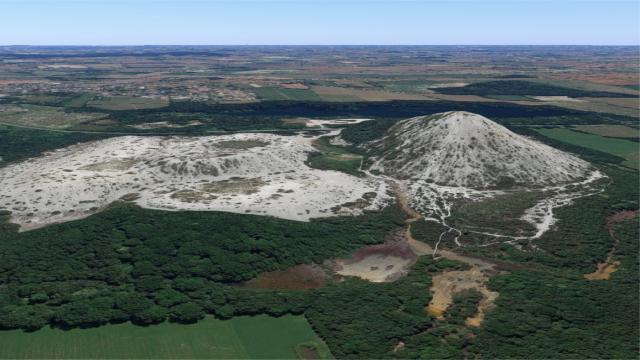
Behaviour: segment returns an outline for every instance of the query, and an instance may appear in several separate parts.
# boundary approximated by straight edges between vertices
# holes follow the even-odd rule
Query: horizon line
[[[0,47],[16,47],[20,46],[43,47],[47,46],[54,47],[104,47],[127,46],[137,46],[141,47],[148,46],[239,46],[243,47],[256,46],[297,46],[301,47],[306,46],[385,46],[391,47],[394,46],[591,46],[595,47],[600,46],[613,46],[640,47],[640,43],[636,44],[529,44],[523,43],[501,44],[484,43],[474,44],[279,44],[275,43],[265,44],[171,44],[167,43],[133,44],[121,44],[115,43],[113,44],[0,44]]]

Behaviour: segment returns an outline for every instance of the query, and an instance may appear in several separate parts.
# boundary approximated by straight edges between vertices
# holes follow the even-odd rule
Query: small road
[[[433,248],[428,244],[417,240],[412,236],[411,228],[413,223],[423,218],[422,214],[421,214],[409,206],[407,197],[396,182],[392,182],[392,187],[395,193],[401,208],[410,217],[404,221],[407,224],[406,233],[407,242],[416,255],[422,256],[426,255],[430,255],[435,258],[438,255],[444,258],[465,263],[481,271],[494,270],[496,264],[483,259],[462,255],[456,253],[448,250],[437,250]]]

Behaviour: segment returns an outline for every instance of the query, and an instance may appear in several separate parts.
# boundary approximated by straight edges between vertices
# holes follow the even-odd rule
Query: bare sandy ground
[[[463,87],[470,84],[467,82],[452,82],[446,83],[440,83],[429,85],[428,88],[433,89],[441,88],[456,87]]]
[[[301,136],[281,136],[263,133],[246,133],[220,136],[194,137],[149,137],[127,136],[79,144],[58,150],[0,169],[0,209],[12,211],[11,221],[21,225],[22,231],[53,223],[82,218],[99,211],[109,204],[125,196],[142,207],[167,210],[223,211],[264,215],[303,221],[318,217],[361,214],[364,209],[373,210],[382,208],[390,201],[386,183],[374,178],[361,178],[335,171],[326,171],[310,168],[305,163],[309,153],[315,151],[311,144],[315,138]],[[357,208],[342,205],[355,200],[366,204]]]
[[[355,262],[340,262],[341,268],[336,272],[341,275],[346,276],[355,276],[371,282],[381,282],[388,281],[400,272],[404,271],[412,262],[410,259],[401,258],[401,257],[378,254],[374,254]]]
[[[423,180],[440,185],[478,189],[494,188],[508,178],[516,184],[537,187],[573,182],[584,179],[591,168],[590,164],[572,155],[518,134],[514,133],[505,127],[483,116],[463,111],[454,111],[428,116],[419,116],[398,122],[389,129],[386,136],[369,144],[383,153],[370,168],[400,179]]]
[[[43,65],[39,65],[38,68],[45,69],[87,69],[88,67],[84,65],[72,64],[45,64]]]
[[[410,266],[417,260],[417,256],[406,242],[404,231],[397,231],[392,234],[392,239],[386,243],[368,246],[363,247],[354,253],[350,259],[340,259],[327,262],[328,267],[332,268],[337,274],[344,276],[355,276],[371,282],[387,282],[394,281],[407,274]]]
[[[432,299],[427,308],[427,312],[433,316],[440,319],[444,319],[444,313],[453,302],[453,295],[464,290],[473,290],[477,291],[482,295],[482,299],[479,304],[477,309],[477,313],[466,321],[467,325],[478,327],[482,324],[485,315],[485,311],[491,308],[495,300],[499,295],[498,293],[490,290],[485,286],[489,278],[475,266],[472,269],[463,271],[450,271],[441,273],[432,277],[432,285],[431,289],[432,295]]]
[[[170,128],[181,128],[193,126],[202,125],[203,123],[199,121],[191,121],[188,123],[183,125],[170,123],[167,121],[161,121],[159,122],[155,122],[145,123],[133,125],[129,125],[129,127],[140,129],[147,129]]]
[[[566,96],[531,96],[534,98],[541,101],[550,102],[558,101],[571,102],[584,102],[584,100],[573,98]]]
[[[321,96],[343,97],[350,98],[355,97],[367,101],[406,100],[432,100],[432,98],[422,95],[416,94],[400,93],[388,91],[350,88],[327,86],[313,86],[312,90],[316,93]]]
[[[327,125],[350,125],[373,120],[369,118],[350,118],[346,119],[326,119],[328,120],[320,119],[300,119],[305,121],[305,126],[310,127],[319,127],[323,128]]]

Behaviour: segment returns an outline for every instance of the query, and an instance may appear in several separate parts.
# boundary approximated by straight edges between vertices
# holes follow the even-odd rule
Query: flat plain
[[[129,323],[106,325],[98,328],[65,330],[48,328],[29,333],[17,330],[3,332],[0,338],[0,358],[7,359],[71,359],[94,358],[114,359],[129,358],[183,359],[206,358],[226,359],[233,358],[252,358],[279,359],[296,357],[296,346],[303,344],[316,346],[318,354],[330,356],[326,346],[315,334],[304,317],[288,315],[278,318],[262,315],[253,317],[238,317],[228,320],[221,320],[209,317],[195,324],[179,324],[166,322],[158,325],[145,327],[133,325]]]

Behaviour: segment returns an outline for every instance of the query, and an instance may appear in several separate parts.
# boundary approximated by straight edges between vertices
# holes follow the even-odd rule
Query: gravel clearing
[[[342,215],[359,215],[364,210],[380,209],[392,201],[386,183],[373,178],[360,178],[336,171],[317,170],[304,165],[309,153],[315,151],[310,143],[318,137],[282,136],[264,133],[245,133],[221,136],[191,137],[154,137],[124,136],[70,146],[0,169],[0,210],[11,210],[11,221],[20,225],[22,231],[54,223],[83,218],[101,210],[114,201],[124,198],[146,208],[170,210],[222,211],[273,216],[286,219],[306,221],[312,218]],[[355,207],[342,204],[365,200],[365,206]],[[364,193],[377,193],[375,198],[362,199]]]

